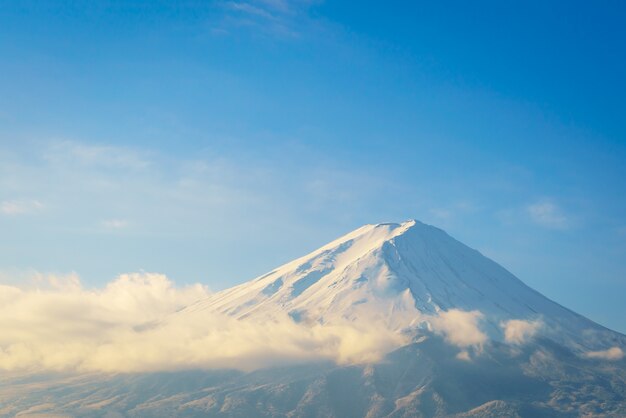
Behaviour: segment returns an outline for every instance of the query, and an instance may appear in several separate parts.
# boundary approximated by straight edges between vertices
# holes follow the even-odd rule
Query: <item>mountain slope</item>
[[[432,328],[431,317],[450,309],[481,312],[483,329],[491,339],[502,340],[506,337],[501,323],[512,320],[538,321],[542,323],[543,333],[580,350],[602,349],[623,340],[622,336],[604,328],[546,298],[527,286],[501,266],[454,239],[438,228],[412,220],[400,224],[388,223],[364,226],[303,257],[282,266],[254,280],[216,294],[189,307],[183,312],[214,311],[242,319],[249,317],[272,319],[286,312],[297,322],[331,324],[345,321],[382,322],[389,328],[403,333]],[[590,338],[580,338],[585,333]]]
[[[346,342],[368,350],[368,329],[381,338],[393,339],[387,354],[369,361],[334,363],[332,355],[300,359],[303,364],[293,364],[293,359],[281,358],[280,365],[248,371],[204,369],[148,373],[53,373],[19,374],[0,376],[0,417],[173,417],[443,417],[626,417],[626,336],[607,329],[551,301],[529,287],[499,265],[436,228],[414,221],[364,226],[303,257],[286,264],[258,278],[196,302],[160,321],[133,329],[127,336],[137,338],[158,329],[175,329],[172,339],[195,333],[202,340],[219,319],[228,332],[217,336],[234,341],[248,351],[274,337],[263,324],[288,324],[284,335],[304,329],[319,332],[326,329],[353,330]],[[232,339],[238,323],[259,331],[254,338]],[[294,344],[308,353],[313,340],[306,338]],[[335,334],[321,341],[333,344],[342,339]],[[196,327],[198,321],[206,321],[208,327]],[[202,357],[195,348],[191,354]]]

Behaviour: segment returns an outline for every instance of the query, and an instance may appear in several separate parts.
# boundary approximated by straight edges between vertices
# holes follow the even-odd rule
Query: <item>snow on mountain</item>
[[[14,373],[0,377],[0,416],[145,417],[382,417],[626,417],[626,338],[566,309],[525,285],[502,267],[434,227],[415,221],[400,223],[366,225],[309,254],[246,283],[206,297],[161,320],[122,329],[123,333],[81,348],[80,365],[97,360],[149,366],[144,368],[89,370],[93,373],[67,372]],[[383,348],[380,356],[367,357],[366,352]],[[0,346],[0,360],[13,352]],[[255,367],[240,367],[247,361]],[[65,352],[72,346],[63,341]]]
[[[582,351],[605,348],[623,337],[596,324],[548,299],[526,285],[501,266],[451,237],[440,229],[414,220],[401,223],[384,223],[364,226],[306,255],[251,281],[215,294],[188,307],[180,315],[204,310],[217,312],[241,319],[251,318],[266,320],[276,319],[286,312],[296,322],[305,324],[366,323],[384,323],[387,328],[399,332],[416,334],[421,329],[445,329],[442,319],[455,320],[449,312],[465,313],[473,312],[475,321],[490,339],[513,342],[539,331]]]

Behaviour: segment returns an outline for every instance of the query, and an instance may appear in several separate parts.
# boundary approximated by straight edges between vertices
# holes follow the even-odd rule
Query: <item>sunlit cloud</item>
[[[207,288],[198,284],[177,288],[165,275],[149,273],[122,274],[102,289],[85,289],[76,274],[62,276],[38,274],[28,286],[0,286],[0,370],[51,370],[129,372],[202,368],[233,368],[247,370],[285,364],[327,360],[342,364],[357,364],[379,361],[386,353],[411,342],[411,337],[405,333],[391,330],[383,320],[374,319],[304,324],[295,322],[287,313],[278,313],[270,319],[250,317],[239,319],[207,310],[189,310],[183,308],[211,295]],[[440,334],[452,345],[467,349],[484,343],[487,337],[477,326],[483,315],[477,311],[450,310],[428,318],[435,333]],[[459,359],[469,360],[469,354],[461,353]]]
[[[450,309],[452,310],[440,312],[438,316],[434,317],[430,320],[435,332],[443,335],[446,341],[453,345],[460,347],[479,346],[487,341],[487,335],[479,328],[479,322],[485,316],[479,311],[464,311],[456,309]]]
[[[63,276],[41,275],[35,282],[36,286],[27,289],[14,286],[0,286],[0,369],[17,370],[140,371],[194,368],[224,368],[251,369],[284,363],[329,359],[341,364],[376,361],[385,353],[408,342],[407,337],[386,329],[385,324],[367,323],[355,324],[347,322],[329,325],[302,326],[294,322],[287,314],[269,321],[241,320],[207,311],[176,313],[184,307],[210,294],[201,284],[178,288],[163,275],[147,273],[124,274],[100,289],[84,289],[76,275]]]
[[[522,344],[530,340],[535,335],[542,325],[541,321],[535,320],[536,321],[516,320],[509,320],[503,322],[500,324],[504,331],[505,341],[511,344]]]

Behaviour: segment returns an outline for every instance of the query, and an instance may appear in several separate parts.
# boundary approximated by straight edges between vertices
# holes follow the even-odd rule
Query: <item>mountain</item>
[[[624,342],[623,337],[555,303],[529,287],[495,262],[451,237],[440,229],[414,220],[401,223],[386,223],[364,226],[306,255],[251,281],[221,292],[187,307],[180,315],[204,310],[217,312],[241,319],[252,317],[270,320],[287,312],[295,322],[331,324],[348,321],[383,322],[386,327],[395,331],[419,333],[419,329],[431,329],[429,319],[441,312],[456,310],[480,312],[483,317],[484,330],[492,340],[501,341],[506,337],[501,323],[513,320],[536,321],[541,323],[543,333],[579,351],[594,350]],[[581,338],[582,333],[589,334],[589,338]]]
[[[46,373],[14,375],[0,380],[0,416],[19,416],[188,417],[515,417],[626,416],[626,337],[597,324],[542,296],[496,263],[434,227],[413,221],[366,225],[306,255],[253,280],[195,302],[150,327],[177,326],[216,317],[239,324],[289,324],[288,334],[298,329],[310,330],[315,335],[334,330],[319,348],[308,339],[295,344],[320,355],[302,362],[287,357],[266,367],[243,370],[191,370],[143,373]],[[257,344],[258,340],[245,341],[239,344]]]

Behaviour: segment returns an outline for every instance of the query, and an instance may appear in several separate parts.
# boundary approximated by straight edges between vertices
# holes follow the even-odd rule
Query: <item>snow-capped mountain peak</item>
[[[529,287],[496,263],[451,237],[442,230],[415,220],[410,220],[402,223],[385,223],[365,225],[308,254],[251,281],[215,294],[187,308],[187,311],[210,310],[238,318],[254,318],[268,320],[288,314],[294,322],[309,324],[332,324],[346,322],[382,322],[390,329],[404,332],[421,328],[431,328],[432,318],[443,312],[454,310],[473,312],[480,318],[483,331],[493,339],[502,340],[506,336],[501,324],[513,320],[533,321],[541,324],[546,332],[558,328],[561,340],[576,340],[582,331],[589,329],[602,333],[603,328],[551,301]]]

